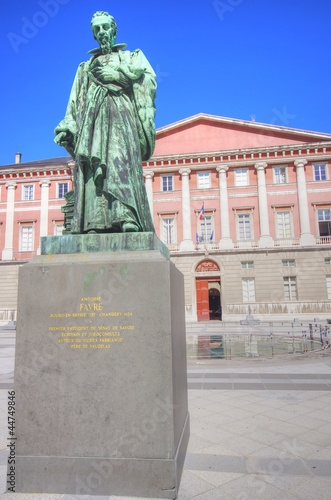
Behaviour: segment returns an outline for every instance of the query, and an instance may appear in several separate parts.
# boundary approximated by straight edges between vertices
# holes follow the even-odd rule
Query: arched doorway
[[[196,291],[197,317],[198,321],[220,320],[222,319],[221,298],[221,293],[220,270],[218,265],[213,260],[205,260],[196,267]]]

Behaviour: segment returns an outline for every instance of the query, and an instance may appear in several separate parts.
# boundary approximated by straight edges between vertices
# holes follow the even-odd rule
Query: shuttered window
[[[241,280],[243,281],[242,282],[243,302],[254,302],[255,300],[255,282],[254,278],[245,278]]]
[[[297,289],[296,278],[294,277],[285,277],[283,278],[284,282],[284,296],[285,300],[289,300],[289,301],[293,300],[297,300]]]
[[[277,210],[276,215],[277,238],[291,238],[292,236],[291,225],[290,212],[288,211],[278,211]]]
[[[176,243],[175,220],[174,218],[162,218],[162,241],[166,244],[172,244]]]

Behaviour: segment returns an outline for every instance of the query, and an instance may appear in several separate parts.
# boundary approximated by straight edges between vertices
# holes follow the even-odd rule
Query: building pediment
[[[155,151],[153,156],[184,154],[192,154],[200,152],[235,150],[281,146],[331,141],[331,134],[320,133],[267,124],[221,117],[205,114],[198,114],[193,116],[160,128],[157,130]]]

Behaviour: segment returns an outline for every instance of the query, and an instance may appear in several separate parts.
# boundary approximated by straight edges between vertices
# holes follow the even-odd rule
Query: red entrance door
[[[197,308],[197,313],[198,321],[209,321],[210,317],[209,312],[209,299],[208,280],[204,279],[196,279],[196,286]]]

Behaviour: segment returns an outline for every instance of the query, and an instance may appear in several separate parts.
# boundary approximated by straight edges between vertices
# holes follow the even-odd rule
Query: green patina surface
[[[65,116],[55,129],[55,142],[66,149],[76,162],[73,171],[73,180],[74,188],[64,208],[65,220],[65,234],[82,234],[91,231],[103,233],[147,232],[154,231],[153,223],[143,178],[142,160],[148,160],[154,151],[155,141],[155,107],[156,75],[140,48],[133,51],[124,50],[126,44],[116,44],[117,26],[113,17],[105,12],[98,12],[93,15],[91,26],[93,35],[100,47],[91,51],[92,57],[79,65],[72,88]]]
[[[123,233],[101,234],[71,235],[41,237],[41,255],[71,254],[78,253],[106,252],[141,251],[158,250],[169,259],[169,251],[165,244],[156,236],[154,232],[144,232],[142,233]]]

